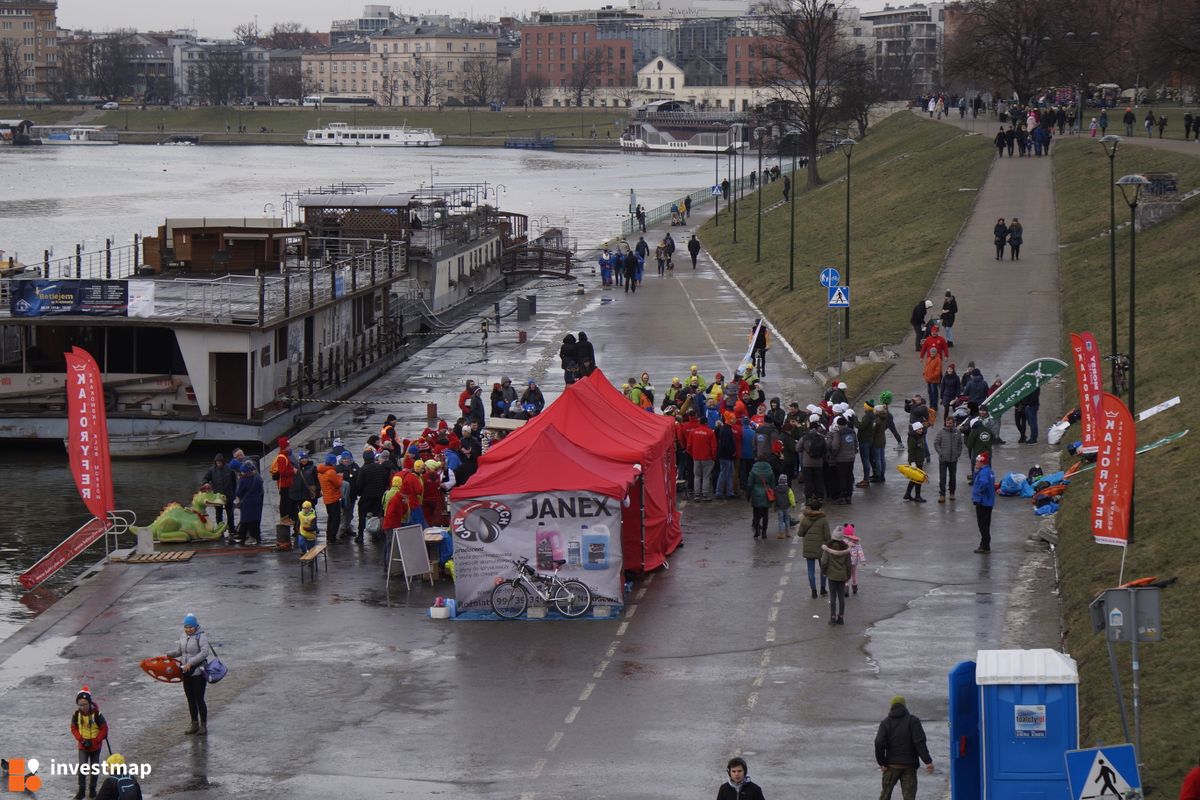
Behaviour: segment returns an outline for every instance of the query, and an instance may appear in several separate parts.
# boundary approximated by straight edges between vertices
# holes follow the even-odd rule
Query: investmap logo
[[[0,778],[2,778],[5,791],[11,793],[36,792],[42,787],[42,779],[36,774],[40,765],[38,759],[13,758],[5,760],[0,758]]]

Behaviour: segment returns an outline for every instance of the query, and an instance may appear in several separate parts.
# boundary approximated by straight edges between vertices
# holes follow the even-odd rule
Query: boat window
[[[382,138],[386,140],[390,139],[390,134],[386,133],[382,135],[384,137]]]

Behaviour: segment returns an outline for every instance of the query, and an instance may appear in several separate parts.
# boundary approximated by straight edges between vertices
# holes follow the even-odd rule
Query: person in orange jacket
[[[272,464],[269,471],[270,477],[276,481],[279,495],[279,510],[280,518],[292,519],[295,512],[297,504],[289,498],[290,490],[295,478],[295,466],[292,460],[289,438],[280,436],[277,441],[279,452]]]
[[[96,771],[90,775],[90,796],[95,797],[99,771],[100,753],[109,731],[106,720],[95,703],[88,687],[84,686],[75,696],[76,709],[72,716],[70,730],[78,744],[79,765],[94,765]],[[78,791],[75,796],[76,800],[81,800],[85,795],[87,775],[81,770],[78,776]]]
[[[343,476],[337,471],[337,456],[331,453],[326,456],[323,463],[317,467],[317,472],[322,498],[326,508],[328,521],[327,538],[331,535],[336,536],[340,526],[342,511],[342,492]]]

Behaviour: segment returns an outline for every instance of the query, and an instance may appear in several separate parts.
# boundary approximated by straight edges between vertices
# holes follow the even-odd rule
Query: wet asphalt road
[[[424,609],[450,584],[384,591],[381,546],[332,545],[329,573],[301,586],[294,554],[217,554],[170,566],[111,565],[0,647],[0,700],[5,708],[3,752],[74,761],[68,725],[74,691],[87,682],[110,720],[112,743],[130,759],[153,764],[146,796],[186,798],[466,797],[477,798],[687,798],[714,795],[727,757],[742,752],[769,797],[861,798],[879,791],[871,740],[893,694],[901,693],[925,723],[939,774],[922,778],[922,797],[945,793],[946,671],[981,647],[1054,645],[1052,625],[1015,624],[1011,609],[1022,590],[1045,576],[1047,562],[1020,542],[1034,527],[1024,506],[997,509],[991,558],[975,557],[974,513],[963,487],[955,504],[902,504],[903,482],[894,478],[830,512],[833,522],[855,521],[868,555],[859,595],[848,600],[845,626],[829,627],[824,600],[811,599],[797,541],[767,540],[750,539],[749,505],[741,501],[684,506],[685,545],[664,569],[637,583],[620,620],[507,623],[428,620]],[[551,391],[562,387],[555,354],[563,331],[585,329],[596,343],[599,364],[615,382],[646,369],[660,392],[692,362],[707,374],[736,367],[753,312],[704,257],[700,270],[679,269],[672,279],[648,275],[636,296],[599,291],[590,278],[581,297],[568,286],[543,292],[528,345],[517,345],[506,324],[482,362],[474,332],[440,340],[371,388],[376,398],[432,399],[451,410],[463,376],[483,382],[534,375]],[[188,720],[180,687],[155,684],[135,664],[172,646],[188,610],[196,612],[232,671],[209,691],[211,733],[204,741],[181,734]],[[966,309],[955,355],[1003,353],[1006,362],[1057,344],[1058,330],[971,324]],[[805,371],[776,347],[768,364],[768,392],[809,402],[819,393]],[[1005,285],[955,286],[961,305],[1003,304]],[[917,363],[908,356],[885,379],[898,397],[920,388]],[[1044,189],[1031,165],[1017,164],[1028,173],[997,183],[997,191],[1027,195]],[[959,241],[946,274],[974,269],[981,241]],[[314,427],[343,430],[354,449],[379,420],[357,427],[334,417]],[[1028,259],[1052,258],[1051,230],[1027,236]],[[1050,598],[1034,599],[1027,616],[1043,622],[1057,614]],[[997,451],[998,472],[1028,455],[1007,446]],[[423,424],[423,404],[396,409],[413,429]],[[69,795],[74,779],[52,777],[45,796]],[[994,218],[986,188],[976,212]]]

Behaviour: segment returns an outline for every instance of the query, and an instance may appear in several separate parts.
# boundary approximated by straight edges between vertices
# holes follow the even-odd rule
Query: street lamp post
[[[1127,175],[1116,181],[1131,211],[1130,244],[1129,323],[1129,345],[1127,374],[1128,390],[1127,408],[1136,421],[1135,380],[1136,357],[1135,318],[1136,309],[1135,300],[1136,272],[1136,232],[1137,210],[1140,191],[1151,182],[1142,175]],[[1131,488],[1127,543],[1132,544],[1135,538],[1135,503],[1136,477]],[[1140,753],[1140,711],[1136,700],[1134,706],[1135,744],[1136,752]]]
[[[1110,304],[1110,314],[1111,354],[1115,355],[1118,351],[1117,332],[1117,278],[1115,232],[1115,194],[1116,190],[1115,167],[1115,155],[1123,138],[1116,135],[1105,135],[1100,141],[1110,162]],[[1118,387],[1116,386],[1117,360],[1113,359],[1112,387],[1115,393]]]
[[[737,161],[734,157],[733,141],[731,132],[730,148],[727,151],[727,174],[733,178],[731,185],[730,198],[727,204],[732,203],[732,243],[737,244],[737,190],[738,192],[736,169],[737,165]]]
[[[714,223],[719,226],[719,204],[721,197],[719,190],[720,179],[719,178],[719,156],[720,150],[718,144],[719,139],[718,133],[714,128],[713,150],[714,148],[714,182],[713,186],[714,208]]]
[[[851,265],[850,248],[851,220],[850,216],[851,200],[851,178],[850,161],[854,145],[856,144],[855,140],[846,137],[838,144],[846,159],[846,201],[845,224],[845,256],[846,286],[848,290],[851,284]],[[845,338],[850,338],[850,309],[848,305],[845,309],[845,329],[844,334]]]
[[[761,233],[762,211],[763,177],[762,169],[763,147],[763,139],[766,132],[766,128],[758,127],[755,131],[758,142],[758,185],[757,189],[758,199],[756,239],[756,263],[761,262]]]
[[[794,199],[789,194],[789,215],[790,235],[789,258],[789,291],[794,291],[795,234],[795,204]],[[792,162],[791,175],[794,176],[796,168],[796,150],[797,141],[795,135],[792,136]],[[794,185],[791,192],[795,191]]]

